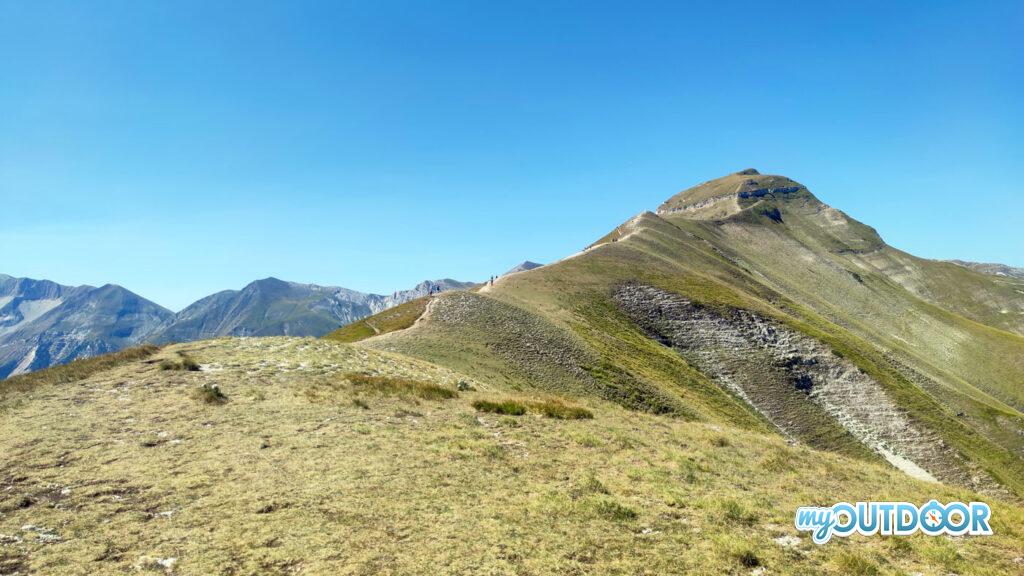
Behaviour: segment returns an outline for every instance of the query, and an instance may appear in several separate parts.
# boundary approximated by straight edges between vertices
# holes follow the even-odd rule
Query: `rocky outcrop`
[[[692,365],[748,403],[789,437],[814,445],[821,442],[831,428],[840,427],[866,446],[912,476],[928,479],[949,474],[951,455],[935,436],[917,425],[893,402],[880,384],[825,345],[774,320],[746,310],[730,309],[719,310],[699,305],[672,293],[649,286],[632,284],[620,287],[613,296],[621,309],[651,337],[674,349]]]
[[[425,280],[411,290],[397,291],[390,295],[382,296],[371,294],[366,295],[368,303],[372,311],[376,313],[420,297],[452,290],[466,290],[474,287],[478,284],[471,282],[464,282],[447,278],[438,280]]]
[[[794,193],[802,189],[800,186],[787,186],[789,187],[769,188],[759,188],[752,190],[745,190],[737,193],[737,197],[741,199],[759,198],[771,195],[774,196],[784,195]]]
[[[662,204],[657,211],[658,215],[680,214],[690,218],[718,220],[737,213],[762,199],[788,200],[805,196],[811,197],[806,188],[797,182],[784,176],[770,175],[763,175],[751,168],[721,178],[706,182],[675,195]]]

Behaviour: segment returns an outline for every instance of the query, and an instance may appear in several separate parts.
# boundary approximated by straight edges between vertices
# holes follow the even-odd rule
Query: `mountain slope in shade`
[[[150,338],[153,342],[188,341],[221,336],[320,335],[343,324],[370,314],[374,311],[369,295],[341,288],[286,282],[273,277],[253,282],[242,289],[222,291],[197,301],[174,316]]]
[[[423,282],[412,289],[386,295],[369,294],[338,287],[330,287],[282,281],[274,277],[253,282],[237,292],[232,290],[220,292],[200,300],[178,313],[152,335],[150,340],[157,343],[182,342],[224,336],[321,336],[341,326],[422,296],[447,290],[468,288],[474,285],[449,279]]]
[[[78,291],[90,289],[90,287],[69,287],[45,280],[36,280],[24,278],[15,278],[5,275],[0,275],[0,338],[19,329],[62,303],[65,298]]]
[[[506,276],[475,292],[441,294],[430,301],[419,318],[404,329],[365,335],[359,345],[418,357],[503,386],[598,397],[633,409],[703,420],[724,417],[741,426],[767,425],[796,442],[858,457],[886,461],[911,474],[986,490],[1024,493],[1024,287],[950,263],[921,259],[888,246],[874,229],[819,201],[805,186],[789,178],[747,170],[701,184],[671,197],[657,211],[637,215],[580,253],[529,273]]]
[[[141,342],[155,329],[172,316],[171,312],[119,286],[109,284],[98,288],[88,286],[70,287],[46,281],[0,277],[0,378],[31,371],[80,358],[119,350]]]
[[[343,288],[294,283],[271,278],[253,282],[241,290],[227,290],[204,298],[175,314],[119,286],[109,285],[98,288],[89,286],[69,287],[45,280],[36,280],[0,275],[0,379],[83,358],[114,351],[143,342],[183,342],[222,336],[321,336],[343,325],[420,297],[454,289],[464,289],[475,285],[450,279],[423,282],[413,288],[388,295],[368,294]]]

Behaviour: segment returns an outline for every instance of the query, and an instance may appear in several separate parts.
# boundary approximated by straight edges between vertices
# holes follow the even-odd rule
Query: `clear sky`
[[[800,180],[824,201],[875,227],[890,244],[922,256],[1024,264],[1024,2],[749,2],[405,2],[17,1],[0,0],[0,272],[73,284],[117,283],[174,310],[210,293],[267,276],[386,293],[435,277],[480,280],[527,259],[548,262],[574,252],[625,220],[690,185],[750,166]]]

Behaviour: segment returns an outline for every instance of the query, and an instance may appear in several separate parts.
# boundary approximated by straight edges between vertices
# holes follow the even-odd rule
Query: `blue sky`
[[[1024,263],[1024,2],[809,2],[759,3],[453,2],[61,2],[0,0],[0,272],[77,284],[117,283],[174,310],[213,292],[268,276],[386,293],[431,278],[483,279],[526,259],[547,262],[572,253],[630,217],[690,185],[750,166],[798,179],[826,202],[873,226],[894,246],[925,257]]]

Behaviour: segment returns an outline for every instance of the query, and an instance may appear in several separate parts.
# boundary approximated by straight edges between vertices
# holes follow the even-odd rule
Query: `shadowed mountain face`
[[[447,279],[423,282],[413,289],[394,293],[387,296],[363,293],[343,288],[294,283],[271,278],[253,282],[239,291],[223,291],[200,300],[181,311],[154,333],[150,340],[157,343],[190,341],[221,336],[267,336],[280,335],[303,336],[321,336],[341,326],[421,296],[452,289],[463,289],[474,285]]]
[[[173,316],[171,312],[119,286],[109,285],[98,288],[88,286],[70,287],[50,282],[1,276],[0,281],[0,378],[31,371],[80,358],[115,351],[141,342],[159,326]]]
[[[668,199],[656,211],[637,215],[576,255],[531,271],[502,277],[470,298],[441,293],[398,330],[365,333],[363,346],[407,354],[508,386],[593,395],[633,408],[710,420],[724,416],[739,425],[767,424],[799,443],[852,455],[887,461],[909,473],[986,490],[1024,491],[1024,279],[979,272],[958,264],[919,258],[888,246],[874,229],[819,201],[805,186],[785,176],[765,175],[749,169],[695,186]],[[384,327],[374,316],[363,322]]]
[[[87,286],[69,287],[49,281],[0,276],[0,379],[82,358],[115,351],[144,342],[182,342],[222,336],[321,336],[343,325],[419,297],[454,289],[465,289],[475,284],[446,279],[424,282],[411,289],[387,295],[367,294],[343,288],[286,282],[273,278],[255,281],[239,291],[227,290],[204,298],[175,314],[119,286],[109,285],[99,288]]]
[[[178,313],[151,337],[154,342],[188,341],[219,336],[314,335],[322,334],[338,326],[372,313],[368,295],[345,289],[293,283],[269,278],[251,283],[239,291],[230,290],[217,293],[200,300]]]

